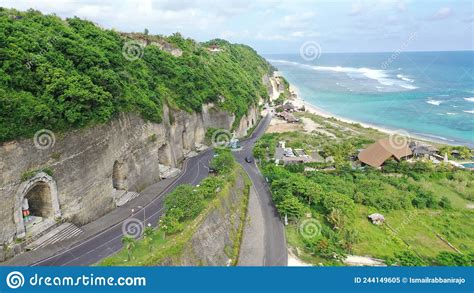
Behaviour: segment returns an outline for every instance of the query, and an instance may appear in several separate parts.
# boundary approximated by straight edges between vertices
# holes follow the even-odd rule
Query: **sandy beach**
[[[304,106],[307,112],[327,118],[334,118],[347,123],[359,124],[366,128],[372,128],[389,135],[404,135],[414,139],[433,143],[438,144],[450,144],[450,141],[438,140],[434,138],[426,137],[410,133],[404,129],[394,130],[371,124],[353,120],[335,115],[307,102],[303,99],[299,93],[298,88],[291,84],[289,89],[291,93],[294,93],[293,97],[295,97],[290,100],[296,107],[300,108]],[[281,75],[280,73],[277,74]]]

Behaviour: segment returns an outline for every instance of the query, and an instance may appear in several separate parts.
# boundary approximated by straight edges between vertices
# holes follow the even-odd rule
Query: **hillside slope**
[[[232,44],[222,40],[214,40],[207,43],[200,43],[184,38],[178,33],[168,37],[139,34],[126,34],[103,29],[91,22],[77,18],[63,19],[53,15],[43,15],[39,12],[31,10],[24,12],[0,8],[0,113],[0,141],[32,136],[37,130],[45,128],[55,131],[60,131],[87,126],[108,121],[120,112],[138,112],[145,119],[155,122],[162,122],[163,104],[167,104],[172,108],[200,112],[203,104],[213,102],[223,109],[236,114],[237,120],[245,114],[249,106],[267,95],[261,79],[272,67],[249,46]],[[219,45],[219,52],[210,52],[209,45]]]

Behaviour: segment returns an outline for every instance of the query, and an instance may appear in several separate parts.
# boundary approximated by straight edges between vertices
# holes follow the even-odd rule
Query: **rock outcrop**
[[[203,105],[202,113],[189,113],[182,111],[174,111],[164,107],[163,123],[150,123],[133,114],[121,114],[116,118],[105,124],[59,134],[47,133],[49,140],[40,135],[34,139],[16,140],[0,145],[0,223],[1,227],[0,242],[9,244],[14,238],[24,236],[25,227],[22,215],[22,204],[24,197],[30,201],[30,211],[34,212],[34,216],[52,218],[56,221],[65,220],[80,226],[96,219],[115,208],[114,191],[121,190],[139,192],[148,186],[160,180],[160,164],[174,168],[178,167],[188,154],[205,143],[205,134],[208,127],[231,129],[234,124],[235,116],[224,111],[211,104]],[[244,136],[257,122],[259,114],[257,106],[252,106],[235,129],[236,136]],[[60,212],[49,213],[51,202],[59,203]],[[45,174],[50,180],[33,182],[39,173]],[[52,190],[57,196],[52,202]]]
[[[180,254],[173,257],[167,257],[158,263],[159,265],[174,266],[227,266],[236,265],[238,260],[243,231],[246,220],[247,209],[249,196],[250,183],[246,175],[241,168],[236,173],[235,180],[232,185],[225,194],[221,194],[210,204],[208,209],[190,237],[186,242]]]

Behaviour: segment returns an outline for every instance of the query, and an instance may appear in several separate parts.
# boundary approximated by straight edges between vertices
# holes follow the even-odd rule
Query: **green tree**
[[[148,246],[149,251],[151,252],[152,248],[152,238],[154,234],[154,229],[151,227],[146,227],[144,230],[143,239],[146,246]]]
[[[222,149],[217,151],[217,156],[214,157],[211,161],[209,166],[214,169],[219,173],[223,174],[227,174],[231,172],[233,169],[235,165],[235,160],[233,156],[230,151],[226,149]]]
[[[184,184],[179,186],[165,198],[165,213],[171,212],[176,219],[180,221],[187,219],[193,219],[200,213],[204,206],[203,197],[202,193],[198,192],[195,187],[187,184]]]
[[[333,209],[337,209],[341,211],[344,215],[349,216],[353,214],[355,206],[353,200],[346,196],[342,194],[335,192],[330,192],[328,193],[323,195],[322,205],[326,213],[327,214],[332,213]]]
[[[292,196],[288,196],[283,199],[283,200],[276,204],[277,208],[281,215],[285,215],[289,218],[299,219],[304,213],[306,209],[303,203],[302,203],[296,198]]]
[[[131,260],[133,251],[136,245],[136,241],[132,236],[126,235],[122,237],[122,243],[123,243],[127,251],[128,262],[129,261]]]
[[[333,225],[333,229],[338,230],[343,230],[347,222],[347,218],[345,214],[339,209],[335,208],[332,208],[332,210],[327,217],[328,222]]]

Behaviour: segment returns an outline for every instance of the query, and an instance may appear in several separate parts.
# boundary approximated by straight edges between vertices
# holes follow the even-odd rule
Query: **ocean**
[[[414,52],[392,53],[345,53],[321,54],[317,59],[310,61],[304,59],[298,54],[265,55],[266,59],[275,66],[290,83],[296,86],[301,97],[308,103],[337,116],[394,130],[403,130],[415,135],[433,139],[450,144],[459,144],[474,147],[474,51],[462,52]]]

